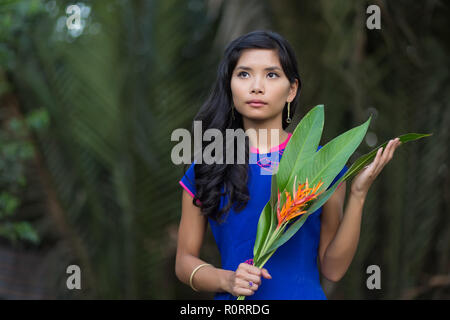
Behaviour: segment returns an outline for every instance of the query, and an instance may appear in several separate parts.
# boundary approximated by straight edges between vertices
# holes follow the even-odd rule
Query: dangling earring
[[[234,107],[232,103],[231,107],[232,113],[232,119],[235,120]]]
[[[287,123],[291,123],[292,118],[291,120],[290,115],[290,102],[288,102],[288,114],[286,120]]]

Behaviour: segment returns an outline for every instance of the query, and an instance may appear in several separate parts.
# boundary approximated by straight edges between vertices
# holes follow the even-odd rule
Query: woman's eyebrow
[[[265,70],[269,70],[267,71],[276,70],[280,70],[281,72],[281,68],[280,68],[276,66],[271,66],[264,69]],[[235,69],[251,70],[252,70],[252,68],[245,66],[239,66]]]

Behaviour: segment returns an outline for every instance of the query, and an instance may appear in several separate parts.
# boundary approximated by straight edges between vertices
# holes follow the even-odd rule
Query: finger
[[[261,270],[258,268],[254,266],[244,262],[245,263],[240,263],[239,267],[238,265],[238,269],[239,269],[245,272],[245,273],[258,275],[258,277],[261,273]]]
[[[382,157],[382,161],[383,167],[387,161],[389,157],[389,155],[391,151],[393,143],[393,140],[390,140],[386,146],[385,151],[384,149]]]
[[[399,144],[399,138],[395,138],[393,141],[392,147],[392,151],[391,155],[392,155],[394,151],[395,151]]]
[[[397,137],[393,142],[392,147],[389,154],[388,161],[390,161],[393,157],[393,155],[395,151],[398,146],[399,140]]]
[[[252,274],[248,274],[246,278],[242,278],[247,281],[247,283],[251,281],[252,283],[260,285],[261,284],[261,280],[260,276],[257,276]]]
[[[377,167],[377,171],[376,175],[378,175],[385,166],[390,160],[392,157],[392,150],[394,149],[395,141],[396,140],[390,140],[386,146],[385,151],[384,149],[383,155],[380,161],[380,165]]]
[[[382,147],[378,149],[374,160],[372,164],[373,164],[373,172],[376,172],[379,166],[381,155],[383,151],[383,147]]]
[[[261,285],[252,281],[247,281],[241,280],[244,281],[240,283],[240,285],[242,288],[249,289],[253,291],[256,291],[259,287]]]
[[[268,271],[267,269],[263,268],[262,270],[261,268],[262,274],[262,276],[267,279],[271,279],[272,277]]]
[[[256,276],[261,276],[262,271],[260,271],[262,270],[256,267],[251,265],[247,265],[248,267],[247,266],[247,271],[251,274],[258,275]]]
[[[384,165],[386,165],[392,158],[398,143],[399,138],[397,138],[390,141],[390,146],[384,162]]]
[[[259,285],[255,283],[251,282],[248,282],[247,284],[248,288],[249,288],[254,291],[257,291],[259,287]]]
[[[238,279],[236,282],[237,290],[241,289],[242,290],[247,290],[253,292],[257,290],[259,286],[257,284],[253,283],[252,282],[252,286],[250,286],[249,281],[241,280],[243,279]]]
[[[244,289],[246,288],[239,287],[234,290],[235,295],[238,296],[249,296],[254,294],[255,292],[255,291],[248,289]]]
[[[392,140],[390,140],[384,149],[380,157],[379,162],[376,169],[375,176],[377,176],[381,171],[384,167],[388,160],[388,156],[392,145]]]
[[[242,269],[238,269],[238,270],[236,273],[236,278],[247,282],[252,281],[253,283],[260,284],[261,282],[260,276],[255,275],[248,272],[248,270]]]

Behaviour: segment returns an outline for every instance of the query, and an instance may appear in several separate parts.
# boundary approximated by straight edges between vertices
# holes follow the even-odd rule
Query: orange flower
[[[320,179],[318,184],[313,188],[309,188],[308,181],[307,177],[305,183],[298,186],[298,190],[296,190],[296,176],[294,180],[293,189],[294,199],[292,199],[290,194],[285,190],[286,197],[286,201],[281,210],[280,209],[280,193],[278,190],[278,200],[277,215],[278,223],[277,230],[281,225],[281,224],[294,218],[306,212],[306,210],[303,210],[308,203],[313,200],[317,198],[323,191],[317,193],[317,191],[323,184]]]

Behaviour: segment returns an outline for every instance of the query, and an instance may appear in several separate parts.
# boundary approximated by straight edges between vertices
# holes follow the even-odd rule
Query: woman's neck
[[[244,130],[246,133],[248,129],[254,129],[250,132],[255,132],[255,134],[248,134],[249,138],[250,146],[258,149],[260,153],[265,153],[269,152],[272,148],[277,146],[284,142],[288,138],[289,134],[282,128],[280,119],[274,119],[278,121],[272,121],[270,122],[266,121],[259,123],[255,121],[251,121],[244,119]]]

